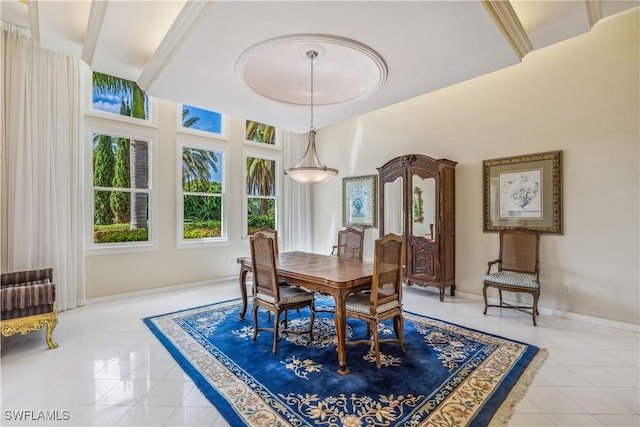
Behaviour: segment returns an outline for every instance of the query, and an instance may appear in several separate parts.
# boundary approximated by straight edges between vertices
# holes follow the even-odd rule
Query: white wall
[[[498,233],[483,233],[483,215],[482,160],[546,151],[563,150],[563,235],[541,235],[541,307],[639,325],[639,172],[640,118],[639,9],[635,9],[611,19],[601,21],[589,33],[527,55],[521,64],[496,72],[320,130],[317,138],[319,155],[324,163],[341,171],[338,178],[315,187],[315,252],[329,252],[341,223],[341,177],[377,174],[376,167],[401,154],[416,153],[457,161],[456,176],[456,281],[459,291],[481,295],[481,279],[488,261],[498,256]],[[369,229],[365,238],[365,258],[371,258],[373,239],[378,237],[378,229]],[[572,292],[564,295],[562,289],[564,283],[572,284]]]

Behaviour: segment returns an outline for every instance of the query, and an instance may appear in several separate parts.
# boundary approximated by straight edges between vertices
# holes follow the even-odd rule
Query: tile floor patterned
[[[96,304],[62,312],[53,338],[61,345],[56,350],[48,350],[41,332],[3,339],[0,364],[1,400],[2,407],[0,425],[145,426],[228,426],[225,421],[142,322],[141,318],[239,297],[237,282],[231,282],[172,291]],[[488,316],[482,316],[483,305],[479,299],[458,295],[439,302],[437,294],[428,289],[409,287],[403,292],[406,310],[526,342],[549,349],[549,356],[516,409],[509,426],[640,426],[640,367],[639,338],[637,333],[546,315],[539,316],[538,327],[533,327],[529,316],[512,310],[490,309]],[[60,421],[17,421],[18,416],[36,418],[44,415],[38,411],[47,411]]]

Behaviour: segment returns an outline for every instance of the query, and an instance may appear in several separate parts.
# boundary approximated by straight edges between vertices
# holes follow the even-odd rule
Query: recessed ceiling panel
[[[383,58],[370,48],[352,40],[328,35],[308,35],[304,34],[279,37],[255,45],[245,51],[238,60],[235,67],[236,76],[256,93],[270,99],[286,103],[305,105],[310,104],[311,79],[311,60],[307,53],[312,51],[316,54],[313,64],[313,77],[314,105],[331,105],[363,99],[374,94],[383,86],[387,76],[387,68]]]

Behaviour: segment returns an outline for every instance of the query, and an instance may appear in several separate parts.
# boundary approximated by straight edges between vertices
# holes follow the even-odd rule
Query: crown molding
[[[528,53],[533,50],[532,44],[527,34],[509,1],[491,0],[482,0],[483,5],[498,27],[503,34],[505,38],[520,60]]]
[[[137,80],[137,85],[146,91],[153,84],[158,75],[166,65],[169,60],[173,57],[174,53],[182,42],[196,21],[202,13],[208,2],[200,1],[187,1],[185,5],[156,50]]]
[[[109,2],[109,0],[105,0],[103,1],[92,1],[91,6],[90,13],[87,25],[87,29],[82,51],[81,58],[85,63],[91,66],[92,64],[98,40],[104,21]]]

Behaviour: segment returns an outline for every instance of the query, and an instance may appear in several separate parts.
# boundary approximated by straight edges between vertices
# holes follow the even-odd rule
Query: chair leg
[[[503,306],[503,302],[502,289],[498,289],[499,295],[499,300],[500,306]]]
[[[315,319],[315,306],[313,300],[310,307],[310,317],[309,332],[309,336],[310,342],[313,342],[313,327]]]
[[[533,321],[533,325],[537,327],[536,316],[538,313],[539,315],[538,309],[538,305],[539,293],[534,293],[533,295],[532,293],[533,299],[532,315]]]
[[[276,309],[275,313],[274,314],[274,322],[273,331],[274,335],[273,342],[272,350],[273,354],[276,354],[277,350],[277,345],[279,338],[279,325],[280,311]]]
[[[484,311],[483,314],[486,315],[488,306],[487,295],[487,285],[485,284],[483,288],[484,307]]]
[[[406,351],[404,346],[403,335],[403,319],[402,315],[397,315],[399,316],[395,316],[393,320],[396,337],[400,345],[401,351],[402,354],[406,354]]]
[[[379,346],[379,335],[378,331],[377,324],[375,325],[370,329],[372,329],[373,337],[373,347],[375,354],[376,361],[376,365],[378,369],[381,369],[381,364]]]
[[[258,332],[258,312],[257,314],[258,307],[254,301],[253,310],[253,323],[254,327],[253,336],[253,341],[256,341]]]
[[[45,338],[48,346],[51,349],[57,348],[58,344],[57,343],[53,341],[52,337],[53,331],[56,326],[58,322],[57,319],[53,319],[46,322],[47,329]]]

